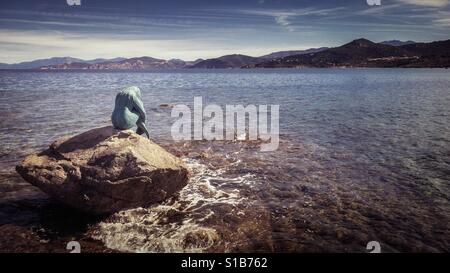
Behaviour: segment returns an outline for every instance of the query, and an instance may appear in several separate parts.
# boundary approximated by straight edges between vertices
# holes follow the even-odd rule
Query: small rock
[[[158,106],[161,108],[167,108],[171,109],[175,106],[174,105],[165,103],[163,103]]]

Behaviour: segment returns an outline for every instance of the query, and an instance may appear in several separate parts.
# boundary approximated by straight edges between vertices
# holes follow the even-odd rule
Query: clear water
[[[115,95],[123,87],[133,85],[140,86],[149,119],[150,134],[155,141],[185,160],[194,173],[191,183],[177,196],[160,205],[121,212],[107,218],[95,220],[76,232],[77,236],[93,238],[106,247],[122,251],[165,252],[180,251],[343,251],[365,252],[366,243],[373,240],[381,242],[382,251],[450,251],[450,71],[435,69],[320,69],[281,70],[179,70],[144,72],[0,72],[0,165],[4,171],[2,182],[7,185],[12,167],[26,154],[45,148],[56,138],[109,124]],[[280,104],[281,147],[275,152],[260,153],[258,143],[238,141],[220,142],[209,141],[174,143],[170,136],[170,109],[159,105],[180,103],[192,105],[194,96],[202,96],[204,104]],[[31,197],[18,187],[1,186],[0,191],[3,219],[0,224],[17,225],[16,216],[22,210],[11,208],[13,203]],[[42,219],[28,222],[31,229],[43,226]],[[64,233],[61,227],[51,227],[58,234]],[[36,205],[31,211],[35,213],[40,207]]]

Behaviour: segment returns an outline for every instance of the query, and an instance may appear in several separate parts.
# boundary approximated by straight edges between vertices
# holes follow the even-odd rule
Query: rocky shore
[[[189,172],[181,160],[151,141],[135,133],[131,130],[119,131],[108,126],[91,130],[75,136],[58,139],[45,151],[27,156],[22,163],[16,166],[16,170],[26,181],[39,188],[53,198],[69,206],[90,214],[97,215],[110,214],[125,209],[148,206],[148,205],[163,201],[187,185],[189,178]]]

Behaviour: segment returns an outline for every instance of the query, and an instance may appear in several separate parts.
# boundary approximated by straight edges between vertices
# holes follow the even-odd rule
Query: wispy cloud
[[[0,62],[11,63],[58,56],[69,56],[84,59],[124,57],[150,56],[163,59],[177,58],[187,60],[194,60],[198,58],[211,58],[238,53],[254,56],[260,56],[274,51],[292,49],[292,46],[260,44],[256,45],[252,43],[242,44],[232,44],[226,39],[222,40],[209,37],[192,39],[186,38],[158,39],[148,39],[138,36],[126,36],[109,35],[93,36],[88,34],[76,33],[71,34],[54,32],[36,31],[0,30]],[[297,45],[294,49],[307,49]]]
[[[360,11],[355,12],[360,15],[382,14],[384,14],[389,11],[392,10],[396,9],[402,6],[401,4],[388,4],[380,6],[375,6],[367,7],[367,8]]]
[[[450,27],[450,12],[446,11],[440,11],[435,14],[434,15],[433,23],[437,26],[446,27]]]
[[[255,15],[272,17],[278,25],[284,27],[287,31],[292,32],[302,27],[295,24],[295,20],[301,17],[312,16],[316,16],[320,17],[332,15],[340,11],[345,10],[345,7],[337,7],[339,8],[325,9],[321,9],[311,8],[288,10],[290,11],[282,10],[240,10],[241,13]]]
[[[119,13],[96,14],[82,13],[84,14],[52,12],[3,10],[0,11],[2,15],[18,15],[17,17],[9,18],[1,17],[0,22],[26,23],[38,25],[41,24],[52,26],[61,26],[84,27],[94,29],[97,27],[109,27],[112,29],[123,29],[128,27],[132,28],[143,27],[164,27],[187,28],[196,23],[194,21],[181,18],[176,18],[160,16],[124,16]],[[41,18],[47,18],[44,20]]]
[[[367,16],[371,16],[376,19],[380,20],[379,26],[387,26],[387,21],[392,23],[397,22],[399,26],[414,27],[416,30],[421,29],[427,29],[439,31],[450,27],[450,12],[445,6],[449,4],[450,0],[397,0],[401,3],[386,5],[374,8],[369,8],[358,12],[357,15]],[[382,28],[380,31],[392,32],[391,30]]]
[[[421,6],[438,7],[444,7],[450,4],[450,0],[398,0],[396,1],[408,4]]]
[[[49,52],[53,56],[65,56],[69,54],[75,57],[89,58],[122,56],[126,57],[141,56],[152,56],[165,58],[180,57],[188,51],[198,48],[201,41],[193,41],[184,39],[180,40],[174,39],[169,40],[157,39],[146,39],[117,37],[113,35],[107,36],[94,37],[90,35],[59,33],[52,33],[36,31],[10,31],[0,30],[0,57],[2,61],[10,62],[15,60],[10,58],[26,60],[38,57],[48,57]],[[11,41],[21,46],[19,48],[10,46]],[[161,50],[170,48],[172,51]]]

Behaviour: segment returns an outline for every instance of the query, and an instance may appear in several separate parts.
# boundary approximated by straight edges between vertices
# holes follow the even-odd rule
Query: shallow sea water
[[[27,241],[1,239],[2,250],[63,251],[64,241],[78,239],[90,251],[171,252],[224,252],[247,251],[302,252],[365,252],[368,241],[379,241],[384,252],[446,252],[450,250],[450,71],[435,69],[316,69],[278,70],[184,70],[139,72],[0,72],[0,167],[0,230],[12,238],[27,236]],[[109,124],[115,94],[128,84],[141,87],[152,139],[185,161],[193,173],[191,181],[179,194],[158,205],[124,211],[102,219],[83,216],[54,202],[14,174],[13,168],[26,154],[46,148],[55,138]],[[170,115],[170,108],[159,105],[183,103],[192,106],[194,96],[202,96],[204,105],[215,103],[223,107],[227,104],[280,104],[280,148],[273,152],[261,152],[259,141],[203,141],[173,142],[170,136],[170,128],[174,120]]]

